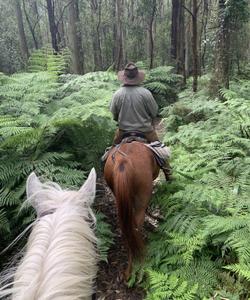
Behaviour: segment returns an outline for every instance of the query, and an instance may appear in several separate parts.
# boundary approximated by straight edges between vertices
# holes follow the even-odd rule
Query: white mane
[[[10,295],[12,300],[61,300],[90,299],[93,292],[94,280],[96,276],[97,268],[96,238],[93,231],[93,227],[95,220],[93,213],[90,207],[94,199],[96,182],[96,174],[93,168],[91,173],[79,191],[64,191],[56,184],[42,184],[33,172],[27,179],[27,201],[36,209],[37,215],[37,219],[34,223],[33,228],[26,247],[26,252],[15,273],[5,275],[5,286],[0,289],[0,298]],[[11,283],[6,284],[6,280]]]

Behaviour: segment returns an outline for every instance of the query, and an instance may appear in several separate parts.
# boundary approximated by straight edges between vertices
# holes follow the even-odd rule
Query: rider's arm
[[[145,98],[144,100],[146,108],[147,111],[149,115],[152,119],[152,120],[155,119],[158,113],[158,105],[155,100],[152,94],[149,90],[146,90],[145,94]]]
[[[120,110],[118,105],[118,101],[119,99],[117,94],[115,93],[110,104],[110,111],[111,111],[113,115],[113,119],[116,121],[118,121],[119,114]]]

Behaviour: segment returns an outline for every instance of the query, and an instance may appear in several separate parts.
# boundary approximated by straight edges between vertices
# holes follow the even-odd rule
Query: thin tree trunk
[[[101,15],[101,0],[91,0],[91,10],[92,30],[92,38],[94,57],[95,71],[103,69],[102,68],[102,59],[101,40],[100,35]]]
[[[20,0],[14,0],[14,5],[16,13],[18,28],[20,44],[20,46],[22,58],[26,64],[29,56],[29,54],[26,37],[25,34],[23,22],[22,13],[20,2]]]
[[[197,0],[193,0],[192,19],[192,43],[193,61],[193,92],[197,92],[198,82],[198,56],[197,33],[197,12],[198,14]]]
[[[58,45],[60,45],[60,48],[65,48],[66,46],[66,35],[65,31],[64,18],[63,18],[65,7],[67,7],[67,5],[63,7],[62,7],[60,3],[59,2],[57,8],[60,13],[60,18],[57,23],[56,25],[57,29],[57,37]],[[70,2],[68,2],[70,6],[71,1],[72,0],[69,0]],[[69,25],[70,27],[70,24]]]
[[[26,9],[25,0],[23,0],[23,8],[24,12],[28,25],[30,31],[34,42],[35,47],[36,49],[40,48],[38,46],[38,42],[36,38],[35,31],[31,23],[31,21],[28,14]]]
[[[124,0],[116,0],[116,22],[117,26],[116,29],[117,29],[115,42],[116,44],[116,49],[115,62],[114,67],[116,71],[120,70],[124,65],[124,51],[123,24],[122,22],[123,18]]]
[[[54,7],[54,2],[51,2],[54,0],[46,0],[47,2],[47,9],[48,13],[49,25],[50,29],[51,37],[52,46],[55,52],[57,53],[59,50],[58,42],[57,37],[57,27],[55,22]]]
[[[35,18],[35,23],[33,27],[37,34],[36,33],[38,46],[40,48],[42,45],[43,44],[42,39],[40,24],[39,19],[40,21],[40,17],[38,12],[37,1],[35,0],[31,0],[31,5],[33,13],[35,17],[34,20]]]
[[[184,84],[186,80],[185,63],[185,23],[184,10],[185,0],[172,0],[172,14],[171,35],[171,56],[175,61],[176,67],[176,71],[178,74],[182,74],[184,79]]]
[[[72,0],[70,5],[69,8],[69,22],[70,26],[69,30],[70,32],[69,36],[71,48],[72,58],[72,68],[74,73],[79,74],[83,74],[83,55],[81,39],[81,34],[79,26],[79,15],[78,4],[78,0]]]
[[[117,34],[117,23],[115,22],[113,22],[113,48],[112,53],[114,66],[115,68],[115,63],[117,52],[117,48],[118,48],[116,43],[117,41],[116,42]],[[116,0],[113,0],[112,16],[113,20],[116,20],[117,17],[116,16],[117,13],[116,8]]]
[[[207,31],[208,15],[209,11],[208,0],[204,0],[204,6],[202,22],[203,22],[203,29],[204,43],[203,50],[201,54],[201,65],[204,73],[205,71],[205,61],[207,45]]]
[[[229,82],[230,60],[230,45],[229,26],[229,22],[228,18],[225,13],[225,8],[226,8],[225,4],[226,0],[219,0],[218,13],[218,18],[219,28],[217,36],[216,51],[215,67],[213,79],[212,79],[215,92],[218,94],[220,89],[224,87],[228,89],[229,87]]]
[[[150,69],[153,68],[154,50],[154,41],[153,28],[154,20],[156,12],[156,6],[157,8],[156,0],[154,0],[153,3],[151,15],[149,21],[148,28],[149,46],[149,67]]]

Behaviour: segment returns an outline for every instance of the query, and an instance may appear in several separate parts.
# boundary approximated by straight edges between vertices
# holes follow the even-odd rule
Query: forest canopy
[[[244,72],[243,68],[249,59],[249,25],[248,21],[249,9],[247,0],[222,0],[218,1],[206,0],[201,1],[193,0],[93,0],[11,0],[10,2],[1,0],[0,5],[0,72],[11,73],[26,69],[29,59],[34,51],[48,46],[56,53],[64,53],[69,59],[67,72],[82,74],[87,72],[111,69],[120,70],[128,61],[141,62],[144,67],[155,67],[161,65],[174,65],[178,74],[182,74],[185,78],[194,75],[194,89],[196,89],[198,76],[214,69],[217,77],[221,77],[218,84],[228,85],[228,76],[233,75],[235,71],[239,73]]]

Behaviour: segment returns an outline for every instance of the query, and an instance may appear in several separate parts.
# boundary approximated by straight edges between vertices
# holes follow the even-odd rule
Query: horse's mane
[[[0,290],[0,298],[12,294],[13,299],[18,300],[58,299],[62,300],[85,299],[90,299],[93,292],[93,285],[97,270],[97,265],[96,238],[93,231],[93,227],[95,220],[93,213],[90,207],[91,201],[93,201],[95,190],[95,172],[92,171],[87,181],[79,191],[65,191],[61,189],[59,185],[53,183],[43,184],[39,181],[35,174],[30,175],[27,182],[27,192],[28,198],[25,205],[30,204],[36,209],[37,214],[37,218],[32,225],[32,231],[26,246],[26,253],[16,270],[11,269],[6,273],[2,279],[4,285]]]

